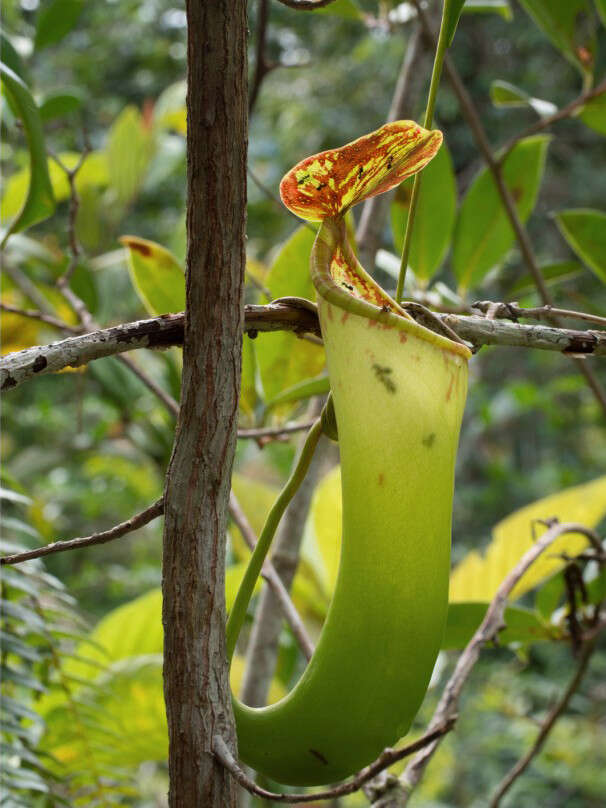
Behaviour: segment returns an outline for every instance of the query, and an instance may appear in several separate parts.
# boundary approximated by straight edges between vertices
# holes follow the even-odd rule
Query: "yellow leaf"
[[[537,501],[513,513],[495,526],[492,539],[483,556],[474,551],[468,554],[451,573],[449,602],[472,601],[488,601],[492,599],[499,585],[520,559],[547,528],[536,520],[548,520],[555,517],[561,522],[578,522],[589,528],[595,527],[606,514],[606,475],[586,484],[570,488]],[[583,535],[569,534],[559,538],[551,546],[532,566],[512,592],[511,598],[516,599],[562,569],[565,562],[559,557],[563,552],[573,556],[587,547],[588,541]]]

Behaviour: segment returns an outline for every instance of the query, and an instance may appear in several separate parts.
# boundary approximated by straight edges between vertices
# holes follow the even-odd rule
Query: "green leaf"
[[[84,0],[51,0],[42,4],[37,16],[35,37],[34,41],[35,49],[39,51],[48,46],[60,42],[74,27],[84,7]]]
[[[109,172],[110,186],[115,190],[119,203],[124,204],[129,203],[142,185],[155,148],[152,128],[143,118],[138,109],[133,106],[127,106],[114,122],[109,132],[106,150]]]
[[[313,495],[309,516],[310,530],[306,529],[303,547],[303,558],[315,572],[325,594],[329,597],[334,590],[338,571],[341,545],[340,540],[342,525],[341,471],[339,465],[325,475],[318,484]]]
[[[448,47],[452,43],[459,19],[462,12],[465,0],[444,0],[442,24],[446,33],[446,41]]]
[[[2,240],[2,246],[11,233],[20,231],[47,218],[54,212],[55,202],[48,172],[45,143],[38,109],[28,89],[21,79],[7,66],[0,62],[0,74],[2,78],[2,89],[8,100],[14,113],[20,118],[26,134],[30,158],[30,180],[26,198],[21,209],[7,230]]]
[[[580,112],[579,117],[585,124],[595,131],[606,136],[606,93],[602,93],[594,98],[584,105]]]
[[[446,650],[461,649],[465,647],[481,623],[489,606],[489,602],[458,602],[449,604],[446,627],[441,649]],[[554,629],[547,623],[543,621],[538,613],[518,607],[507,607],[504,617],[506,628],[498,634],[498,644],[505,645],[516,643],[528,644],[539,641],[547,641],[553,639]]]
[[[315,10],[314,14],[323,14],[335,16],[338,16],[345,19],[356,20],[363,19],[363,15],[356,3],[352,0],[336,0],[334,2],[325,7]]]
[[[154,242],[134,236],[123,236],[118,240],[128,249],[129,267],[132,281],[139,297],[149,313],[155,315],[172,312],[179,312],[185,310],[185,281],[183,269],[175,257],[165,248]]]
[[[242,363],[241,386],[240,399],[239,406],[242,413],[249,417],[253,417],[258,399],[256,384],[256,366],[254,341],[244,335],[242,354]]]
[[[15,73],[26,85],[30,83],[27,69],[21,57],[4,32],[0,31],[0,61]]]
[[[507,82],[499,80],[492,81],[490,89],[490,96],[493,103],[496,107],[514,108],[517,107],[531,107],[540,117],[547,117],[557,112],[557,107],[553,103],[541,99],[533,98],[524,91]]]
[[[255,351],[265,398],[270,401],[285,390],[302,381],[318,375],[322,371],[325,361],[323,348],[296,337],[286,332],[260,334],[256,341]],[[315,294],[309,270],[309,259],[315,236],[313,230],[304,226],[297,229],[283,246],[271,267],[265,283],[274,298],[285,296],[296,296],[314,300]]]
[[[462,10],[465,13],[494,13],[498,14],[508,21],[513,20],[513,14],[508,0],[466,0],[465,4]]]
[[[595,527],[606,514],[606,476],[585,484],[570,488],[537,501],[515,512],[495,526],[490,543],[482,556],[476,551],[470,552],[451,572],[449,601],[453,602],[470,601],[490,601],[505,577],[547,528],[538,521],[556,518],[561,522],[576,522],[591,528]],[[588,544],[586,537],[576,534],[568,534],[560,537],[539,557],[512,591],[511,598],[516,599],[561,570],[565,564],[560,556],[564,552],[573,556],[584,550]]]
[[[589,0],[520,0],[521,4],[558,50],[586,77],[591,76],[594,67],[596,48],[595,33],[591,24],[593,16]]]
[[[409,264],[417,279],[424,287],[441,265],[449,246],[455,221],[457,200],[456,186],[452,158],[444,143],[434,158],[424,170],[411,244]],[[391,207],[391,224],[396,252],[401,254],[414,178],[409,178],[399,186],[395,199]]]
[[[330,390],[330,382],[327,375],[322,375],[314,378],[305,380],[283,391],[265,405],[268,410],[282,404],[300,401],[309,398],[313,396],[327,394]]]
[[[48,94],[40,106],[40,113],[41,119],[45,122],[65,117],[78,110],[82,107],[83,99],[82,95],[78,92],[74,90],[64,91]]]
[[[594,0],[595,5],[599,16],[605,27],[606,25],[606,0]]]
[[[597,210],[585,209],[572,209],[558,212],[555,216],[560,231],[573,250],[602,281],[606,282],[606,213]]]
[[[571,260],[540,265],[540,270],[546,285],[551,286],[571,279],[581,274],[584,270],[583,266],[579,262]],[[533,276],[529,273],[523,273],[511,288],[508,295],[520,294],[525,294],[536,290],[536,284]]]
[[[503,205],[491,172],[486,167],[474,181],[463,201],[456,224],[453,249],[453,271],[458,280],[460,290],[464,291],[479,284],[490,270],[504,260],[515,239],[513,231]],[[550,140],[549,136],[539,135],[521,140],[508,155],[503,167],[503,178],[516,203],[517,210],[522,223],[528,219],[535,205],[543,174],[547,147]]]

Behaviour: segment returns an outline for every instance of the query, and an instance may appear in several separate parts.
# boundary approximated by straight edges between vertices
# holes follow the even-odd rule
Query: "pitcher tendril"
[[[294,689],[277,704],[255,710],[233,698],[240,756],[244,762],[275,781],[294,786],[332,783],[354,773],[407,733],[426,691],[440,644],[446,620],[454,465],[467,384],[468,348],[419,325],[363,270],[347,240],[344,216],[355,203],[387,190],[420,171],[440,149],[442,134],[399,120],[345,146],[304,159],[283,178],[280,191],[285,205],[303,219],[322,222],[312,250],[310,265],[327,359],[333,403],[315,429],[325,428],[339,442],[342,474],[343,532],[339,572],[332,603],[314,655]],[[263,555],[269,550],[270,537],[257,555],[228,631],[228,645],[232,650]],[[275,530],[276,504],[268,520],[271,536]],[[278,500],[283,506],[286,488]]]

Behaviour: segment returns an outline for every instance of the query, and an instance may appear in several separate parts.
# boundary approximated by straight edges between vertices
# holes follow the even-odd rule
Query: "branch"
[[[277,427],[266,427],[243,429],[238,429],[238,438],[245,439],[257,439],[255,440],[270,439],[279,440],[287,435],[307,430],[313,426],[315,419],[312,420],[289,424],[285,424]]]
[[[66,332],[70,332],[76,334],[80,334],[84,330],[79,326],[73,326],[62,320],[38,310],[27,309],[23,309],[4,302],[0,302],[0,310],[34,320],[40,321],[50,326]]]
[[[491,319],[496,317],[515,321],[519,318],[542,319],[550,320],[554,317],[558,317],[583,320],[606,327],[606,318],[594,314],[566,309],[556,308],[550,305],[531,308],[522,308],[515,303],[486,301],[476,301],[470,305],[471,313],[479,311],[485,314]]]
[[[76,367],[94,360],[141,348],[165,348],[183,344],[184,315],[180,313],[132,322],[72,337],[43,346],[37,346],[7,355],[0,360],[0,390],[12,389],[33,376],[60,371],[67,367]],[[532,348],[578,355],[606,356],[606,331],[581,331],[541,325],[523,325],[479,317],[450,314],[438,314],[439,319],[460,337],[476,346],[491,345]],[[319,334],[319,322],[314,311],[289,303],[274,303],[266,305],[245,305],[245,330],[254,338],[258,332],[291,331],[297,334]],[[248,437],[262,437],[262,434],[249,434]]]
[[[460,694],[466,681],[479,658],[482,647],[492,639],[504,625],[504,615],[510,593],[529,568],[544,551],[558,538],[564,534],[577,533],[593,539],[593,532],[583,525],[576,523],[563,523],[554,525],[545,532],[525,554],[500,585],[494,598],[491,603],[481,624],[460,656],[453,673],[445,687],[429,726],[430,731],[455,715]],[[409,763],[399,781],[405,790],[400,799],[400,807],[405,806],[413,790],[420,780],[439,743],[438,739],[427,747]]]
[[[571,698],[578,688],[585,674],[595,647],[595,641],[587,642],[583,650],[575,673],[568,686],[557,703],[553,707],[542,724],[536,739],[530,748],[501,781],[490,803],[490,808],[498,808],[503,797],[513,784],[525,771],[535,756],[539,753],[554,725],[565,710]]]
[[[351,780],[332,789],[314,793],[291,793],[287,794],[272,792],[258,786],[246,775],[227,747],[221,735],[214,735],[213,750],[216,757],[231,774],[238,783],[250,793],[270,801],[284,803],[304,803],[332,799],[350,794],[361,789],[364,784],[388,767],[432,743],[450,731],[454,725],[456,718],[451,718],[439,727],[426,734],[416,741],[400,749],[387,748],[381,754],[377,760],[362,770]]]
[[[163,498],[160,498],[148,508],[127,520],[105,531],[93,534],[87,537],[55,542],[47,545],[24,552],[0,558],[0,565],[16,564],[29,560],[60,552],[77,549],[92,545],[103,544],[123,536],[147,524],[162,514],[164,509]]]
[[[519,140],[535,134],[548,128],[555,123],[565,119],[571,117],[576,110],[583,106],[588,102],[606,92],[606,79],[592,89],[582,94],[565,106],[550,116],[545,117],[540,119],[521,133],[511,138],[499,151],[499,156],[498,160],[501,165],[510,152],[515,146]]]

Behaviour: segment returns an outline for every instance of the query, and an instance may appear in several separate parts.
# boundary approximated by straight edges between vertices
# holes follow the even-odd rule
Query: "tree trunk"
[[[182,402],[174,449],[166,481],[163,565],[164,685],[169,735],[170,808],[225,808],[234,804],[235,789],[228,773],[216,762],[212,753],[212,736],[219,732],[233,750],[235,741],[225,648],[224,565],[228,497],[236,438],[243,324],[242,293],[245,259],[247,104],[246,59],[246,0],[188,0],[188,98],[187,302],[183,360]]]

